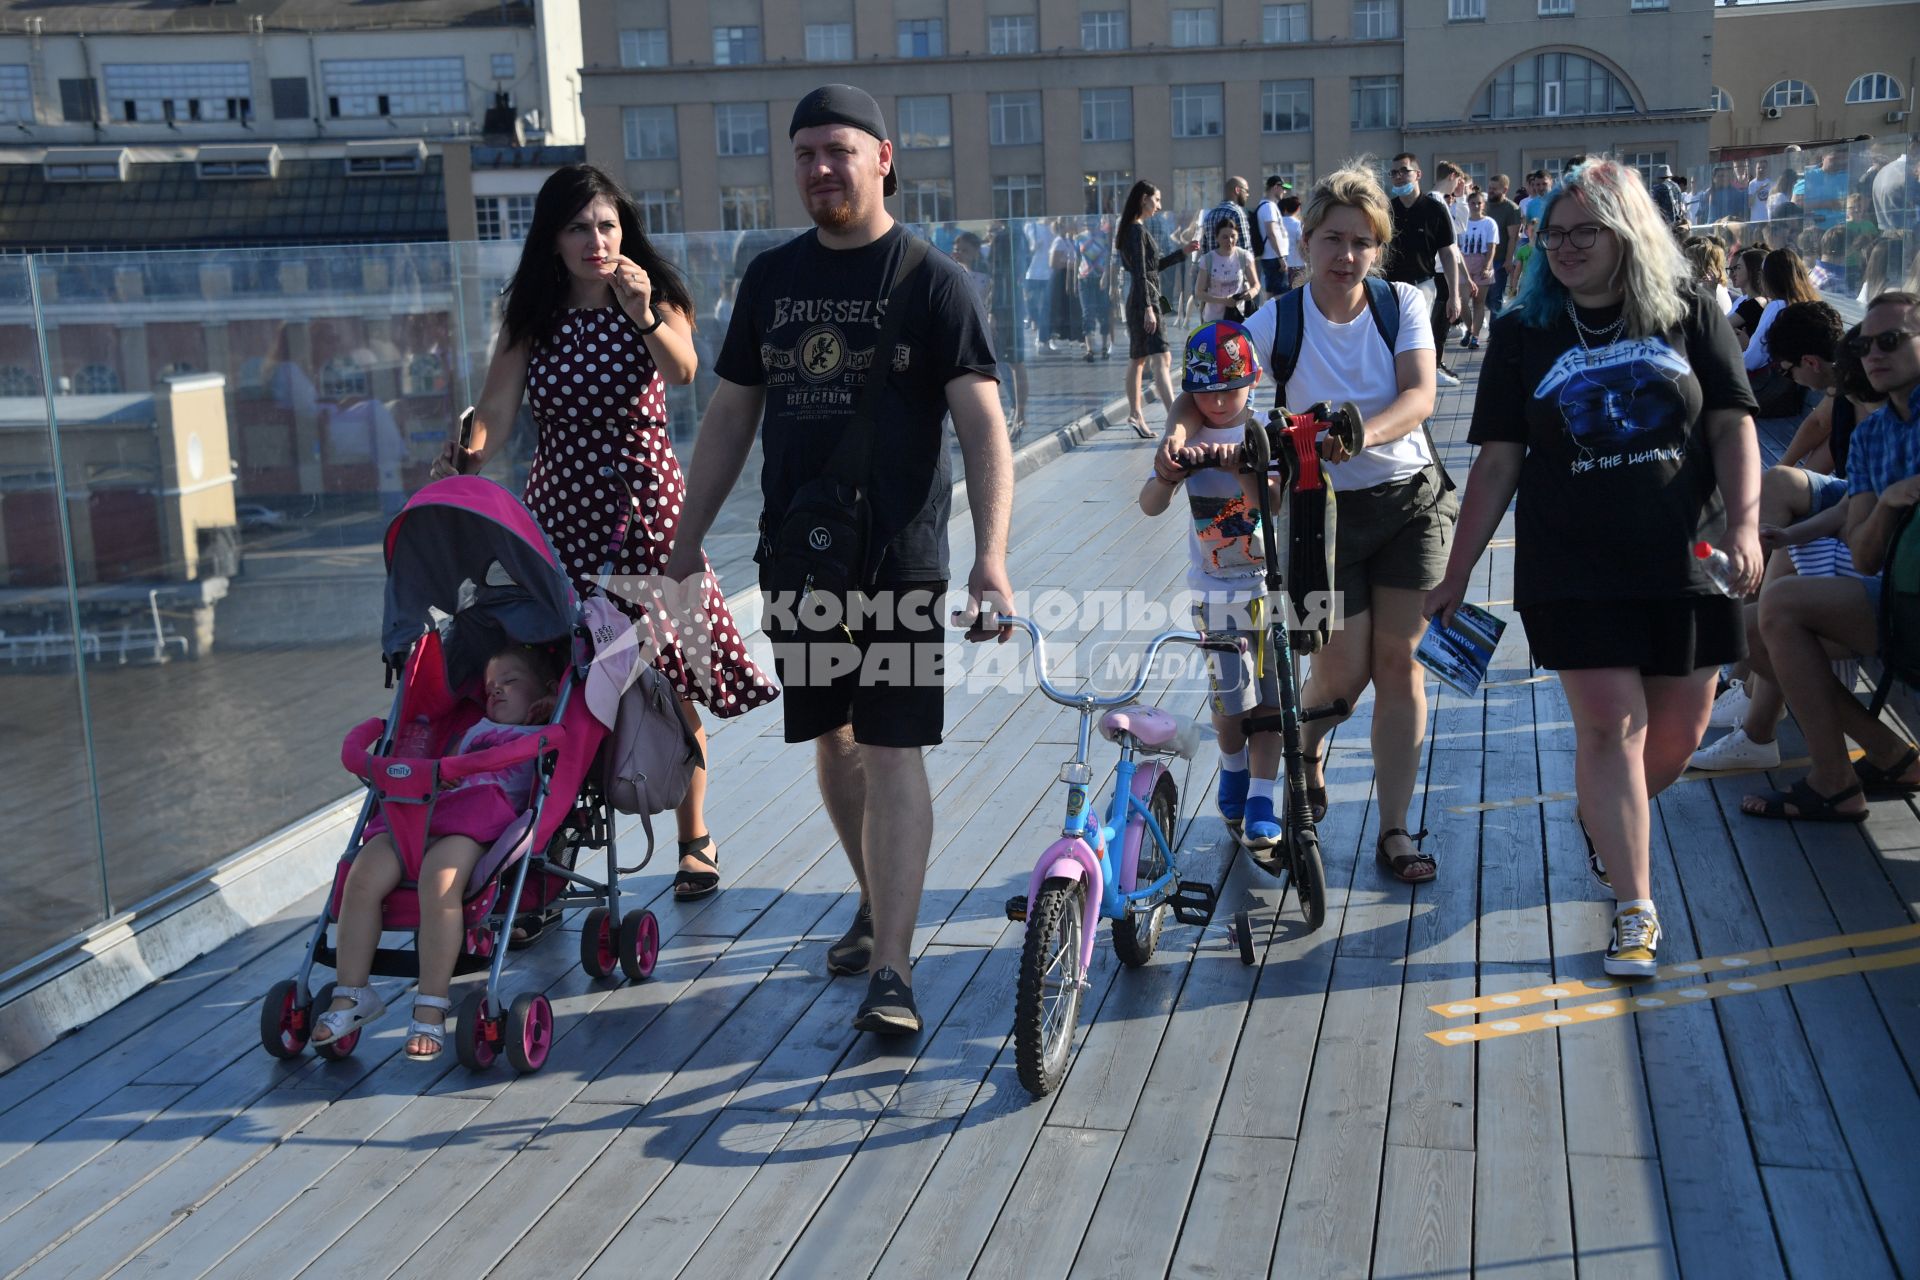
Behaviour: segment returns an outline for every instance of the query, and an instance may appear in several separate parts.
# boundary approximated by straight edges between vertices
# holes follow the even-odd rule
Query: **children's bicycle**
[[[1227,467],[1263,476],[1274,474],[1288,493],[1288,565],[1283,574],[1277,538],[1263,538],[1268,600],[1286,599],[1291,609],[1267,608],[1270,646],[1281,702],[1280,713],[1245,717],[1243,733],[1280,732],[1287,794],[1280,841],[1269,851],[1248,850],[1256,866],[1282,880],[1282,905],[1288,888],[1295,890],[1310,932],[1322,927],[1326,914],[1325,875],[1315,820],[1307,797],[1301,725],[1311,720],[1344,716],[1350,708],[1344,700],[1302,711],[1294,655],[1315,652],[1327,636],[1323,629],[1290,628],[1290,619],[1314,615],[1314,594],[1331,599],[1330,539],[1327,534],[1329,494],[1317,449],[1321,435],[1331,436],[1353,453],[1364,443],[1364,421],[1356,405],[1319,403],[1298,414],[1276,407],[1263,423],[1249,425],[1245,443],[1224,460],[1208,449],[1178,449],[1173,459],[1184,468]],[[1234,917],[1233,931],[1243,964],[1256,962],[1250,915],[1243,910]],[[1262,530],[1275,529],[1267,484],[1257,485]]]
[[[1217,891],[1206,881],[1180,881],[1175,837],[1179,810],[1178,787],[1168,766],[1169,758],[1192,759],[1202,739],[1200,728],[1157,708],[1135,705],[1161,647],[1174,640],[1203,646],[1209,643],[1198,631],[1166,631],[1152,638],[1130,688],[1118,696],[1063,692],[1048,678],[1045,639],[1035,622],[1004,614],[998,621],[1027,630],[1039,687],[1052,701],[1079,711],[1076,752],[1058,773],[1068,792],[1062,835],[1041,855],[1030,876],[1027,893],[1006,902],[1007,918],[1027,923],[1019,971],[1014,1038],[1018,1078],[1036,1098],[1053,1091],[1064,1078],[1100,919],[1111,920],[1114,951],[1129,968],[1144,965],[1152,957],[1169,910],[1182,923],[1205,926],[1213,917]],[[1096,711],[1100,734],[1119,747],[1114,793],[1103,822],[1091,815],[1088,802],[1094,772],[1088,758]]]

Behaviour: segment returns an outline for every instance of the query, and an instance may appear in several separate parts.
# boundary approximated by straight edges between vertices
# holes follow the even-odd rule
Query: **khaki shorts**
[[[1265,593],[1248,600],[1196,600],[1193,606],[1194,627],[1212,638],[1233,639],[1238,645],[1237,653],[1207,652],[1211,690],[1211,711],[1220,716],[1244,715],[1262,706],[1280,708],[1281,698]],[[1281,653],[1278,661],[1291,661],[1291,654]]]
[[[1374,587],[1428,591],[1443,579],[1459,507],[1457,492],[1442,489],[1438,469],[1432,466],[1410,479],[1363,490],[1337,492],[1337,523],[1334,585],[1343,616],[1350,617],[1367,611]]]

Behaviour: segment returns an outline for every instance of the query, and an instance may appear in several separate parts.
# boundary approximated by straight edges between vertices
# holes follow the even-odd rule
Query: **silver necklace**
[[[1609,345],[1618,338],[1625,325],[1625,311],[1610,324],[1599,328],[1589,327],[1580,320],[1574,303],[1569,296],[1565,301],[1566,313],[1576,328],[1576,335],[1584,351],[1591,353],[1594,347],[1586,341],[1590,334],[1602,346]]]

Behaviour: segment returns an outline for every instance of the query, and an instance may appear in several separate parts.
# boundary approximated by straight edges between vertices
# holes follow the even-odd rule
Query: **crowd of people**
[[[829,970],[869,980],[855,1025],[884,1034],[918,1029],[909,952],[934,819],[922,752],[943,736],[946,620],[927,607],[949,583],[950,419],[962,453],[976,540],[960,625],[969,640],[1007,639],[1011,434],[1024,412],[1024,365],[1039,351],[1104,359],[1126,326],[1130,421],[1146,436],[1143,381],[1168,409],[1141,506],[1157,514],[1185,487],[1197,622],[1245,643],[1211,655],[1220,760],[1217,808],[1256,857],[1280,840],[1276,743],[1239,732],[1239,716],[1276,707],[1263,632],[1256,478],[1199,480],[1174,460],[1188,444],[1229,444],[1250,423],[1263,370],[1278,403],[1354,402],[1365,420],[1359,439],[1320,445],[1338,521],[1329,570],[1335,618],[1301,693],[1307,705],[1354,705],[1369,688],[1381,872],[1417,884],[1441,873],[1408,823],[1426,722],[1425,679],[1414,652],[1429,619],[1451,619],[1477,560],[1517,495],[1515,602],[1537,663],[1558,673],[1575,722],[1578,813],[1592,869],[1617,900],[1604,968],[1629,978],[1654,972],[1661,933],[1648,870],[1650,800],[1687,768],[1777,764],[1774,725],[1791,710],[1814,756],[1807,779],[1743,803],[1757,817],[1858,822],[1868,794],[1920,791],[1920,752],[1860,707],[1832,660],[1874,651],[1877,569],[1896,520],[1920,498],[1920,293],[1893,289],[1920,206],[1914,148],[1855,177],[1832,150],[1804,166],[1724,165],[1695,196],[1664,167],[1647,176],[1604,155],[1477,186],[1459,164],[1437,161],[1430,189],[1417,156],[1342,165],[1302,195],[1272,176],[1259,199],[1235,176],[1217,207],[1169,219],[1155,184],[1137,181],[1115,214],[957,230],[925,258],[883,202],[896,183],[884,117],[863,90],[835,84],[803,97],[791,121],[796,183],[815,228],[755,255],[733,293],[711,399],[684,479],[664,429],[664,385],[695,377],[694,298],[643,233],[633,200],[599,169],[567,167],[542,189],[470,440],[449,442],[436,473],[472,471],[500,449],[524,399],[540,433],[524,500],[583,585],[619,523],[637,522],[618,571],[635,581],[699,582],[698,638],[670,618],[655,660],[693,717],[737,715],[780,697],[788,741],[813,743],[822,799],[861,891],[853,925],[826,952]],[[840,439],[881,421],[888,438],[869,453],[871,556],[858,590],[921,602],[917,608],[828,610],[824,624],[770,604],[778,683],[753,664],[700,547],[757,441],[762,456],[762,589],[781,592],[780,524],[835,467]],[[1480,451],[1461,494],[1427,431],[1454,335],[1467,353],[1485,348],[1469,439]],[[719,866],[696,783],[681,810],[675,896],[692,901],[718,891]],[[409,1053],[431,1057],[444,1037],[445,938],[422,936],[422,978]],[[1755,419],[1781,410],[1805,417],[1782,465],[1762,474]],[[325,1031],[344,1036],[375,1010],[362,973],[345,971]],[[1306,802],[1325,814],[1327,715],[1305,728]],[[1829,298],[1858,289],[1865,319],[1846,330]],[[362,899],[399,874],[398,864],[369,858]],[[502,667],[525,702],[545,690],[539,674]],[[870,655],[896,648],[904,661],[876,680]],[[638,618],[657,608],[643,592],[620,602]],[[1697,540],[1719,548],[1717,570],[1694,553]],[[900,334],[883,366],[871,346]],[[1703,749],[1710,723],[1736,727]]]

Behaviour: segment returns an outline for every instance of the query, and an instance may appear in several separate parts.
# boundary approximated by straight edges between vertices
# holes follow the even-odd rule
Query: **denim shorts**
[[[1847,495],[1848,480],[1843,476],[1826,475],[1811,471],[1807,471],[1811,504],[1808,516],[1816,515],[1844,501]]]

